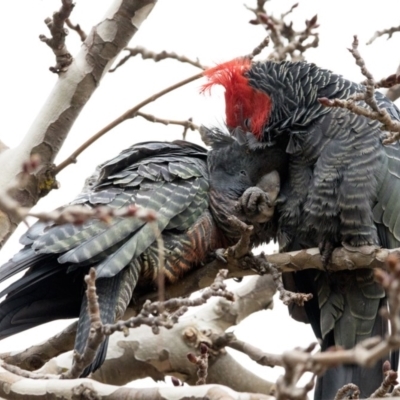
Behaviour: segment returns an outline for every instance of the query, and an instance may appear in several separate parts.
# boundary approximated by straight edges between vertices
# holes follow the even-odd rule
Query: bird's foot
[[[252,223],[264,223],[269,221],[272,217],[274,213],[275,205],[271,200],[269,194],[261,189],[257,187],[249,187],[243,194],[238,201],[236,208],[236,210],[239,214],[244,216],[244,218]]]

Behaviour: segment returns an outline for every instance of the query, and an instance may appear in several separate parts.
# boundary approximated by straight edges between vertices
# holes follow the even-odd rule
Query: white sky
[[[60,2],[55,0],[0,1],[0,13],[3,17],[0,26],[3,60],[0,64],[0,80],[3,102],[0,124],[0,137],[10,148],[21,141],[51,90],[58,77],[47,70],[54,62],[53,54],[38,38],[39,34],[49,34],[43,20],[59,7]],[[131,46],[140,45],[154,51],[172,51],[193,58],[199,58],[203,64],[210,65],[249,53],[266,35],[263,28],[246,23],[254,16],[243,7],[244,0],[160,0],[132,41]],[[351,46],[354,33],[359,36],[361,53],[374,76],[379,79],[395,72],[400,61],[400,54],[396,51],[400,45],[400,32],[389,41],[382,37],[370,46],[363,45],[376,31],[399,24],[400,0],[382,0],[375,2],[360,0],[299,0],[300,4],[291,17],[295,27],[302,28],[305,20],[317,14],[320,25],[320,46],[307,52],[307,59],[358,82],[363,79],[347,48]],[[88,138],[125,111],[154,93],[198,72],[196,68],[170,60],[156,63],[135,58],[115,73],[107,75],[75,124],[56,161],[60,162]],[[72,199],[79,191],[86,176],[90,174],[96,165],[134,143],[146,140],[173,140],[181,137],[182,127],[163,127],[137,118],[125,122],[97,142],[80,157],[77,164],[70,166],[57,177],[62,186],[40,202],[36,209],[52,209]],[[290,319],[284,306],[277,300],[273,312],[265,311],[252,316],[235,330],[237,336],[270,352],[278,352],[298,346],[307,346],[313,339],[311,328]],[[162,118],[181,119],[193,117],[195,123],[218,124],[223,123],[223,95],[216,90],[213,98],[198,95],[201,82],[197,81],[147,106],[142,110]],[[102,18],[111,0],[77,0],[71,20],[80,23],[86,32]],[[0,341],[0,351],[10,351],[44,340],[59,330],[62,323],[58,322]],[[22,225],[0,253],[0,265],[9,259],[19,248],[18,239],[25,229]],[[272,0],[267,3],[269,10],[276,15],[289,9],[295,1]],[[269,380],[279,374],[278,368],[268,369],[249,363],[252,369]],[[76,34],[71,31],[67,42],[72,55],[79,50],[80,43]],[[189,132],[187,139],[202,144],[197,133]],[[253,6],[256,0],[246,0],[247,5]]]

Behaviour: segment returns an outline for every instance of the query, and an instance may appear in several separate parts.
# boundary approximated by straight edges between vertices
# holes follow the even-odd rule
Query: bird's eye
[[[244,121],[244,127],[247,129],[251,129],[251,120],[248,118],[247,117]]]
[[[240,173],[240,175],[245,176],[247,176],[247,174],[245,170],[241,170]]]

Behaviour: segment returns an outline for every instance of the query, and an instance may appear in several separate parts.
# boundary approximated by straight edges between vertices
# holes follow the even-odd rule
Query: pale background
[[[54,58],[50,49],[38,39],[39,34],[49,34],[43,20],[60,7],[59,0],[0,1],[2,57],[0,65],[0,83],[2,100],[0,126],[0,139],[12,148],[21,141],[58,77],[47,70],[54,63]],[[198,57],[203,64],[210,65],[249,53],[266,35],[264,29],[247,23],[254,15],[243,7],[243,0],[160,0],[131,43],[131,47],[139,45],[154,51],[173,51],[194,59]],[[298,29],[302,29],[306,20],[317,14],[320,25],[320,46],[307,51],[307,60],[340,73],[352,80],[359,81],[363,79],[347,48],[351,46],[354,34],[359,35],[361,52],[369,68],[377,79],[394,73],[400,61],[400,32],[389,41],[382,37],[369,47],[364,44],[377,30],[399,25],[400,0],[382,0],[375,2],[360,0],[300,0],[300,4],[290,18]],[[159,62],[143,61],[137,56],[116,72],[106,76],[75,124],[56,161],[60,162],[88,138],[125,111],[154,93],[198,72],[196,68],[170,60]],[[68,202],[78,193],[86,176],[90,174],[97,164],[115,155],[121,150],[136,142],[151,140],[173,140],[181,137],[182,127],[164,127],[137,118],[125,122],[90,147],[79,159],[77,164],[70,166],[57,176],[62,188],[51,193],[38,204],[36,210],[49,210]],[[299,346],[307,346],[314,338],[309,326],[297,323],[290,319],[284,306],[276,298],[274,311],[264,311],[251,316],[235,330],[237,336],[267,351],[276,353]],[[142,110],[162,118],[179,119],[193,118],[195,123],[222,125],[224,118],[223,93],[215,89],[213,97],[198,95],[201,81],[197,81],[147,106]],[[0,352],[20,349],[43,340],[57,332],[71,321],[57,321],[0,341]],[[76,0],[76,6],[71,18],[74,23],[79,23],[88,34],[92,25],[100,21],[112,0]],[[26,228],[22,224],[0,253],[0,266],[19,249],[18,238]],[[252,370],[271,380],[281,373],[279,368],[270,369],[261,367],[238,354]],[[294,1],[272,0],[266,4],[271,12],[278,15],[290,8]],[[71,53],[76,54],[81,44],[75,32],[70,32],[67,44]],[[187,139],[201,144],[198,133],[189,131]],[[256,0],[248,0],[246,4],[253,6]]]

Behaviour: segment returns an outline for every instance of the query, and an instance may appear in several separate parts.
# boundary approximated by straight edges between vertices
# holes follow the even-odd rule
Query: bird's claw
[[[227,257],[226,259],[227,254],[226,253],[226,249],[222,248],[215,250],[214,255],[215,253],[215,258],[219,261],[220,261],[226,264],[227,262]]]
[[[243,194],[240,198],[237,205],[237,211],[245,216],[249,221],[254,222],[266,222],[270,220],[273,215],[274,211],[274,205],[269,196],[268,193],[257,187],[249,187]]]

